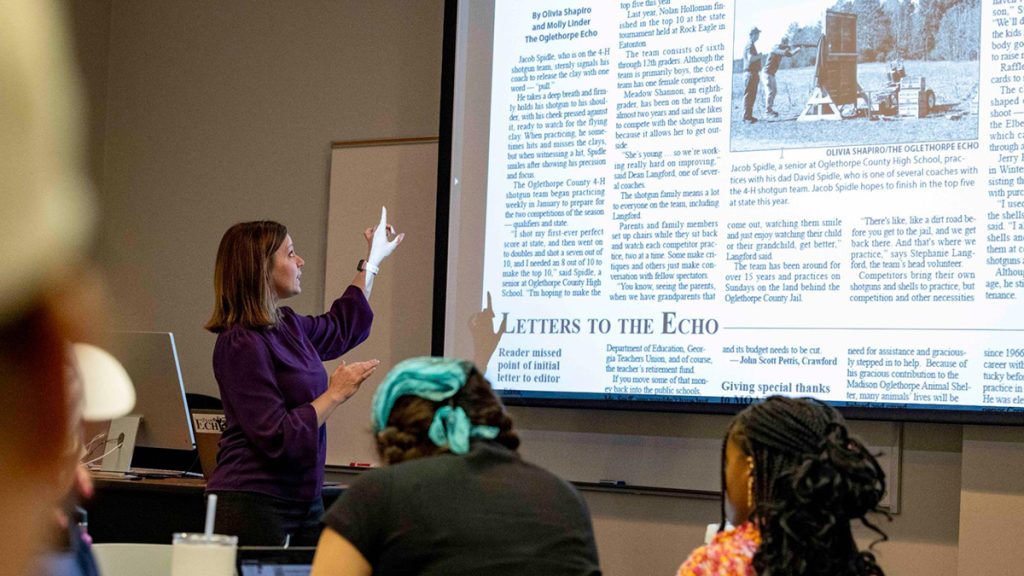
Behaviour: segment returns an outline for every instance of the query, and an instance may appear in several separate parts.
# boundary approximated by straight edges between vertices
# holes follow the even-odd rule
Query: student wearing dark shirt
[[[325,526],[314,562],[312,576],[421,575],[600,575],[590,517],[584,501],[572,486],[541,468],[523,461],[516,452],[519,442],[510,419],[488,383],[470,362],[441,358],[414,358],[400,363],[389,373],[373,399],[373,426],[380,458],[390,466],[365,473],[348,489],[324,517]]]
[[[214,371],[224,405],[227,426],[220,441],[216,467],[207,484],[207,491],[219,494],[217,531],[238,536],[240,545],[314,545],[323,509],[321,494],[326,453],[326,421],[339,405],[351,397],[379,363],[375,360],[340,365],[329,378],[321,362],[339,357],[368,337],[373,316],[367,300],[380,264],[404,238],[387,225],[385,210],[378,226],[365,230],[369,257],[359,262],[356,278],[323,316],[301,316],[288,307],[278,307],[278,301],[300,293],[303,260],[296,252],[285,226],[272,221],[238,223],[225,233],[218,251],[215,273],[215,312],[205,328],[218,334],[213,357]]]

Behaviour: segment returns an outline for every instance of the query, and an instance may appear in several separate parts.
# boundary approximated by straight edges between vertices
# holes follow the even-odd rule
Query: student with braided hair
[[[324,516],[325,528],[319,542],[312,571],[312,576],[377,576],[403,574],[456,576],[486,574],[490,576],[540,574],[547,576],[600,576],[595,540],[585,502],[572,486],[545,470],[521,460],[517,452],[519,441],[511,420],[488,382],[470,362],[445,358],[428,357],[408,359],[394,367],[377,390],[373,401],[372,420],[379,456],[388,466],[363,474]]]
[[[694,551],[678,571],[679,576],[885,576],[871,551],[860,551],[851,532],[851,522],[856,518],[886,541],[886,536],[866,516],[875,511],[885,491],[885,476],[878,463],[859,440],[851,436],[839,412],[818,400],[772,396],[743,410],[733,419],[723,444],[723,525],[711,543]],[[725,531],[725,519],[735,527]]]

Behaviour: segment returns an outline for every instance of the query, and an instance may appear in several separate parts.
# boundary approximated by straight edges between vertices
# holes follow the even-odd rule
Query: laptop
[[[309,576],[315,552],[315,547],[278,547],[242,546],[237,549],[237,576]]]

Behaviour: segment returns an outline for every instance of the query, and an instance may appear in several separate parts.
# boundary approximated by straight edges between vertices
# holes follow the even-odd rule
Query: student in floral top
[[[875,511],[885,491],[885,477],[877,461],[857,438],[851,437],[838,411],[816,400],[772,396],[740,412],[731,423],[723,445],[723,518],[736,527],[726,531],[725,522],[709,545],[696,549],[679,569],[678,576],[885,576],[872,553],[859,550],[851,532],[851,522],[857,518],[884,541],[887,536],[865,517]]]

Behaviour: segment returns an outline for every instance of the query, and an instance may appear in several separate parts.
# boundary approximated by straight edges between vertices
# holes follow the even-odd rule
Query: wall
[[[177,334],[183,374],[189,391],[217,393],[209,363],[214,338],[200,329],[211,309],[213,260],[220,236],[230,224],[245,219],[272,218],[286,222],[306,263],[302,293],[291,304],[305,314],[319,311],[323,302],[330,142],[437,134],[442,25],[440,0],[256,2],[242,1],[80,0],[88,6],[73,10],[94,113],[93,162],[102,163],[100,182],[106,220],[98,258],[109,273],[118,309],[113,324],[126,329],[169,330]],[[892,540],[877,549],[890,576],[963,574],[1006,573],[1003,567],[1021,565],[1023,551],[1001,538],[1022,532],[1022,437],[1014,431],[972,427],[962,440],[960,426],[907,424],[904,431],[901,513],[885,527]],[[590,492],[586,494],[594,519],[602,561],[607,575],[671,574],[718,516],[718,501]],[[427,279],[416,279],[425,297],[433,290]],[[667,426],[683,425],[686,415],[666,418]],[[688,465],[714,468],[718,462],[692,461]],[[434,194],[430,182],[412,194]],[[406,343],[428,352],[429,341]],[[994,514],[1000,525],[988,524]]]
[[[188,391],[217,394],[210,364],[214,336],[201,330],[212,309],[212,271],[219,238],[233,222],[273,218],[287,224],[299,254],[307,260],[302,279],[303,293],[289,303],[306,314],[318,311],[323,300],[329,159],[331,141],[437,134],[442,10],[440,2],[338,2],[158,1],[114,1],[110,21],[103,201],[107,219],[99,257],[114,281],[112,291],[120,310],[115,322],[122,329],[171,331],[176,334],[184,379]],[[360,230],[352,230],[352,242],[363,242]],[[431,184],[416,193],[434,195]]]
[[[959,573],[1020,574],[1024,565],[1024,551],[1021,542],[1024,514],[1024,429],[969,427],[964,427],[963,437],[964,450],[960,499],[960,538]],[[983,572],[977,569],[983,565]]]
[[[85,1],[65,0],[64,4],[77,65],[81,71],[86,106],[85,110],[88,172],[97,187],[101,189],[104,166],[106,105],[107,95],[106,89],[109,55],[111,0],[91,0]]]

